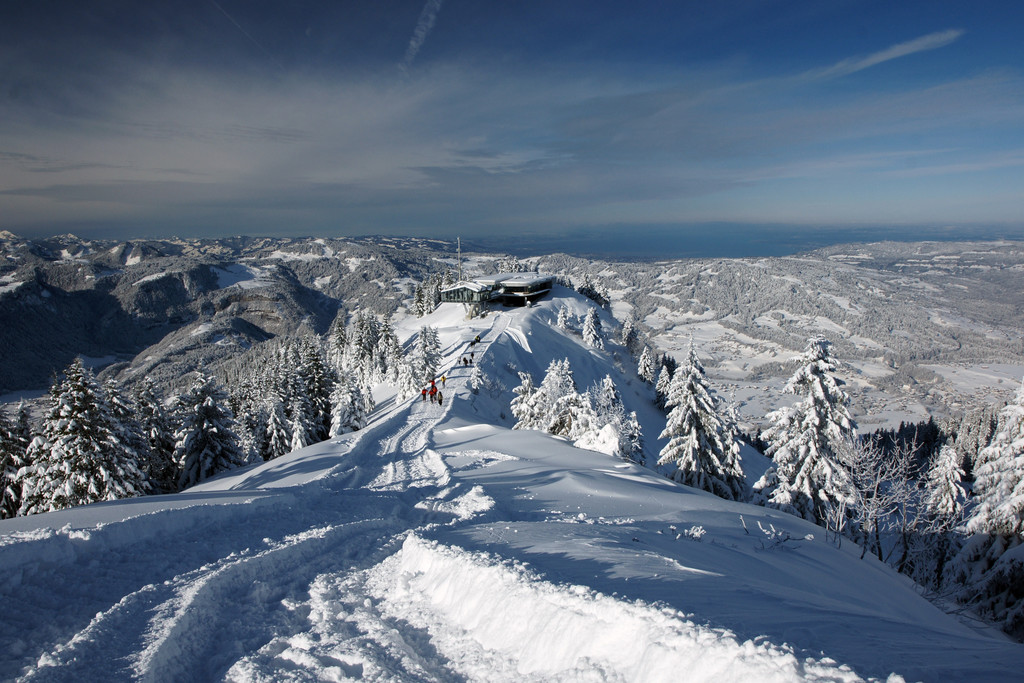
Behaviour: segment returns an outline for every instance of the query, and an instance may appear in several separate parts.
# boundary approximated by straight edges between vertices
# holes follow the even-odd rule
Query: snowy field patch
[[[849,668],[830,661],[801,660],[788,648],[762,640],[741,642],[731,631],[700,626],[678,611],[603,595],[581,585],[560,586],[542,580],[521,565],[426,541],[410,535],[398,553],[373,571],[367,585],[383,613],[427,631],[436,647],[459,673],[472,680],[509,681],[592,680],[676,681],[683,671],[688,681],[863,681]]]

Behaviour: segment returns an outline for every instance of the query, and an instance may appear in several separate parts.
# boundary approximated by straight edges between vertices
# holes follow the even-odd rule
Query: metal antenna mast
[[[462,267],[461,248],[461,238],[457,236],[458,269],[458,280],[459,282],[463,281]]]

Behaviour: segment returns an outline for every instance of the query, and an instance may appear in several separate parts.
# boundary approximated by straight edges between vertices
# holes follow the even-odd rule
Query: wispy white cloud
[[[849,58],[843,60],[829,67],[809,71],[804,73],[804,78],[815,80],[835,78],[852,74],[889,61],[913,54],[940,48],[950,44],[960,38],[965,32],[960,29],[950,29],[945,31],[932,33],[915,39],[894,45],[866,56]]]
[[[952,163],[925,165],[909,168],[893,170],[888,174],[897,177],[917,177],[956,174],[978,173],[1013,168],[1024,167],[1024,150],[1018,149],[970,158]]]
[[[391,62],[382,71],[309,74],[283,80],[264,73],[245,79],[209,68],[146,73],[90,99],[82,118],[35,115],[36,109],[10,107],[0,140],[0,214],[11,227],[61,220],[160,226],[221,225],[224,231],[347,229],[358,232],[450,229],[453,224],[481,227],[596,224],[609,220],[793,220],[813,210],[813,219],[844,218],[860,204],[870,205],[878,188],[900,196],[871,210],[879,220],[905,206],[932,217],[934,197],[942,197],[944,211],[967,195],[956,188],[963,175],[994,167],[1019,178],[1024,114],[1024,79],[1014,73],[991,73],[898,92],[858,92],[838,98],[783,78],[754,82],[720,68],[666,70],[598,77],[574,65],[537,72],[440,63],[417,78],[396,79]],[[1005,213],[1013,198],[971,210],[978,220]]]
[[[403,72],[410,68],[427,37],[433,28],[443,0],[427,0],[417,23],[400,67]]]

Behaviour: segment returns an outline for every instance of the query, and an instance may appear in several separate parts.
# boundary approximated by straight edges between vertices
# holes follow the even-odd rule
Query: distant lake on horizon
[[[989,241],[1003,239],[1024,240],[1024,229],[1003,227],[960,228],[850,227],[817,228],[723,224],[710,224],[698,226],[581,229],[559,234],[525,234],[479,238],[464,237],[464,248],[482,251],[497,251],[523,256],[553,253],[564,253],[576,256],[609,260],[651,260],[689,258],[749,258],[786,256],[830,246],[849,243],[940,241]]]

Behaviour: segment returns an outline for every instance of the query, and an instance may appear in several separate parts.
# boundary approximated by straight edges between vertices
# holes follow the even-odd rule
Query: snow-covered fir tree
[[[378,342],[375,348],[375,363],[377,368],[378,380],[395,385],[398,381],[399,365],[402,358],[402,350],[401,345],[390,321],[386,317],[380,324]]]
[[[27,404],[24,400],[20,400],[18,405],[13,422],[16,436],[22,445],[26,448],[33,438],[32,422]]]
[[[414,291],[412,309],[414,314],[418,317],[422,317],[427,314],[428,310],[427,309],[426,298],[423,286],[417,284]]]
[[[999,413],[999,427],[990,445],[981,451],[975,473],[975,491],[979,502],[967,525],[967,530],[971,535],[947,570],[950,582],[959,587],[958,600],[972,606],[977,612],[998,622],[1005,631],[1018,639],[1024,639],[1024,594],[1019,588],[1024,585],[1024,564],[1019,549],[1024,541],[1024,384],[1014,397]]]
[[[375,409],[376,405],[371,387],[366,383],[360,383],[358,386],[363,408],[364,416],[370,414]]]
[[[651,352],[650,347],[644,346],[639,358],[637,366],[637,374],[646,384],[653,384],[655,381],[655,370],[653,353]]]
[[[960,456],[953,444],[947,441],[941,448],[926,476],[925,489],[925,504],[930,515],[940,527],[947,530],[952,528],[961,520],[966,494],[963,482],[963,473]]]
[[[835,509],[851,502],[850,483],[836,453],[838,446],[853,437],[855,424],[847,408],[849,401],[847,394],[840,388],[842,383],[833,376],[839,364],[832,354],[831,343],[823,338],[810,339],[806,351],[798,358],[800,366],[783,390],[804,397],[798,403],[769,414],[770,427],[762,435],[769,444],[767,453],[775,462],[755,486],[755,501],[790,513],[823,525],[834,515]]]
[[[468,382],[472,393],[478,394],[481,388],[483,388],[486,384],[486,379],[479,364],[475,364],[470,374]]]
[[[348,344],[346,324],[347,315],[344,311],[340,311],[333,321],[327,334],[327,356],[329,361],[334,368],[339,369],[342,367],[343,360]]]
[[[510,411],[517,421],[515,429],[532,429],[535,427],[527,426],[534,422],[531,412],[530,400],[536,391],[536,387],[530,374],[526,372],[518,372],[521,384],[512,390],[516,397],[511,400]]]
[[[331,408],[330,397],[336,378],[334,370],[329,366],[324,348],[319,339],[310,334],[298,339],[297,348],[298,374],[303,384],[303,389],[309,403],[310,411],[306,428],[310,442],[316,442],[327,438],[330,426]]]
[[[999,427],[990,445],[981,451],[975,474],[974,491],[978,504],[967,528],[972,533],[1024,537],[1024,384],[1014,397],[999,413]]]
[[[498,273],[512,273],[527,272],[530,267],[524,264],[515,255],[506,255],[495,262],[496,269]]]
[[[549,365],[541,385],[522,403],[519,411],[522,416],[514,427],[516,429],[535,429],[558,435],[569,436],[576,419],[579,405],[583,402],[578,392],[568,358],[561,360],[553,360]]]
[[[420,330],[416,340],[411,359],[412,366],[418,381],[423,385],[435,377],[441,359],[440,342],[436,329],[429,326],[423,326]]]
[[[420,392],[420,384],[411,364],[404,360],[400,360],[397,365],[397,383],[399,400],[406,400],[410,398],[418,396]]]
[[[576,416],[572,435],[576,446],[629,459],[636,459],[642,450],[642,434],[635,413],[627,415],[616,386],[610,375],[606,375],[587,392]]]
[[[710,492],[720,497],[732,500],[746,499],[746,485],[741,465],[740,448],[735,438],[735,428],[720,412],[718,399],[711,391],[692,339],[685,365],[678,370],[670,384],[667,405],[670,409],[665,428],[659,437],[670,439],[659,455],[658,465],[674,467],[670,477],[678,482]]]
[[[151,456],[149,449],[149,442],[144,429],[138,418],[140,410],[133,397],[124,391],[118,382],[111,378],[106,380],[103,384],[103,392],[107,399],[111,416],[118,431],[120,441],[126,445],[135,455],[135,462],[144,475],[148,473]]]
[[[644,456],[644,439],[641,426],[635,411],[631,411],[626,417],[623,427],[623,437],[628,447],[624,457],[632,461],[642,465],[646,464]]]
[[[10,420],[4,411],[0,408],[0,519],[12,518],[17,515],[21,502],[21,488],[17,475],[19,470],[27,464],[25,460],[25,446],[18,437],[16,425]]]
[[[417,317],[422,317],[434,311],[440,303],[440,291],[442,288],[442,276],[436,273],[431,275],[422,283],[416,286],[414,293],[413,306],[413,311]]]
[[[966,475],[973,480],[973,475],[980,452],[990,444],[998,428],[998,408],[991,406],[984,406],[966,412],[958,423],[951,431],[955,433],[955,447],[961,458],[961,463]]]
[[[281,454],[276,446],[268,448],[266,431],[272,416],[266,402],[279,403],[287,425],[287,444],[291,444],[294,435],[293,424],[300,421],[308,444],[327,438],[330,424],[330,395],[338,372],[328,360],[327,349],[318,337],[311,335],[301,337],[276,339],[260,344],[225,370],[231,390],[229,405],[233,414],[238,416],[237,428],[242,446],[250,445],[252,451],[264,458],[277,457]],[[331,340],[331,356],[346,364],[351,351],[349,346],[340,355]],[[340,336],[347,340],[354,335],[350,331]],[[340,330],[336,321],[333,334]],[[278,430],[276,421],[270,428]]]
[[[165,407],[164,403],[154,384],[149,378],[145,378],[137,387],[134,399],[138,412],[138,420],[147,444],[148,459],[140,464],[155,493],[166,493],[176,490],[178,473],[173,457],[175,444],[174,437],[175,430],[173,416]]]
[[[600,349],[604,349],[604,342],[601,333],[601,324],[595,308],[589,308],[584,319],[582,334],[584,343],[594,348]]]
[[[912,576],[918,584],[934,590],[940,588],[947,564],[962,546],[962,537],[959,530],[964,519],[964,504],[966,493],[962,482],[963,474],[960,464],[960,456],[951,440],[947,440],[941,447],[925,476],[923,491],[917,482],[907,482],[906,488],[916,499],[912,502],[916,506],[923,507],[923,513],[913,526],[914,533],[906,535],[910,563],[909,572],[905,566],[900,570]]]
[[[332,395],[332,419],[330,431],[330,436],[333,437],[361,429],[366,426],[366,412],[363,391],[358,384],[344,379],[338,382]]]
[[[351,378],[360,380],[368,384],[383,380],[383,369],[385,361],[380,357],[382,326],[376,315],[359,310],[355,313],[347,331],[348,344],[340,365],[338,372]]]
[[[620,339],[621,343],[634,357],[641,347],[640,336],[638,332],[633,318],[629,317],[622,324]]]
[[[261,457],[266,461],[274,459],[290,452],[292,439],[290,426],[282,402],[274,397],[270,397],[265,402],[261,413],[266,417],[257,423],[263,428],[263,432]]]
[[[243,465],[246,458],[239,445],[239,438],[235,431],[235,420],[227,404],[227,394],[217,383],[213,377],[200,374],[181,400],[181,424],[176,434],[175,460],[180,468],[179,488],[184,489],[206,480],[218,473]]]
[[[662,362],[659,369],[655,386],[656,397],[655,401],[659,408],[665,409],[667,404],[668,397],[672,379],[672,369],[667,363]]]
[[[148,489],[148,485],[136,462],[137,455],[122,441],[121,432],[111,413],[109,402],[93,376],[79,358],[67,368],[63,381],[56,382],[50,391],[50,405],[39,434],[32,442],[26,452],[27,465],[19,473],[22,490],[21,515],[52,511],[94,502],[143,495]]]
[[[290,451],[301,449],[313,442],[311,436],[307,430],[307,422],[300,405],[293,404],[291,412],[292,416],[290,427],[291,438],[290,445]]]
[[[556,324],[559,329],[568,330],[571,328],[570,323],[570,313],[568,309],[565,305],[559,307]]]
[[[249,460],[259,459],[267,460],[267,448],[266,429],[269,418],[266,404],[253,409],[251,403],[247,403],[244,407],[238,405],[232,400],[233,394],[229,394],[229,407],[236,418],[236,432],[239,438],[239,447]]]

